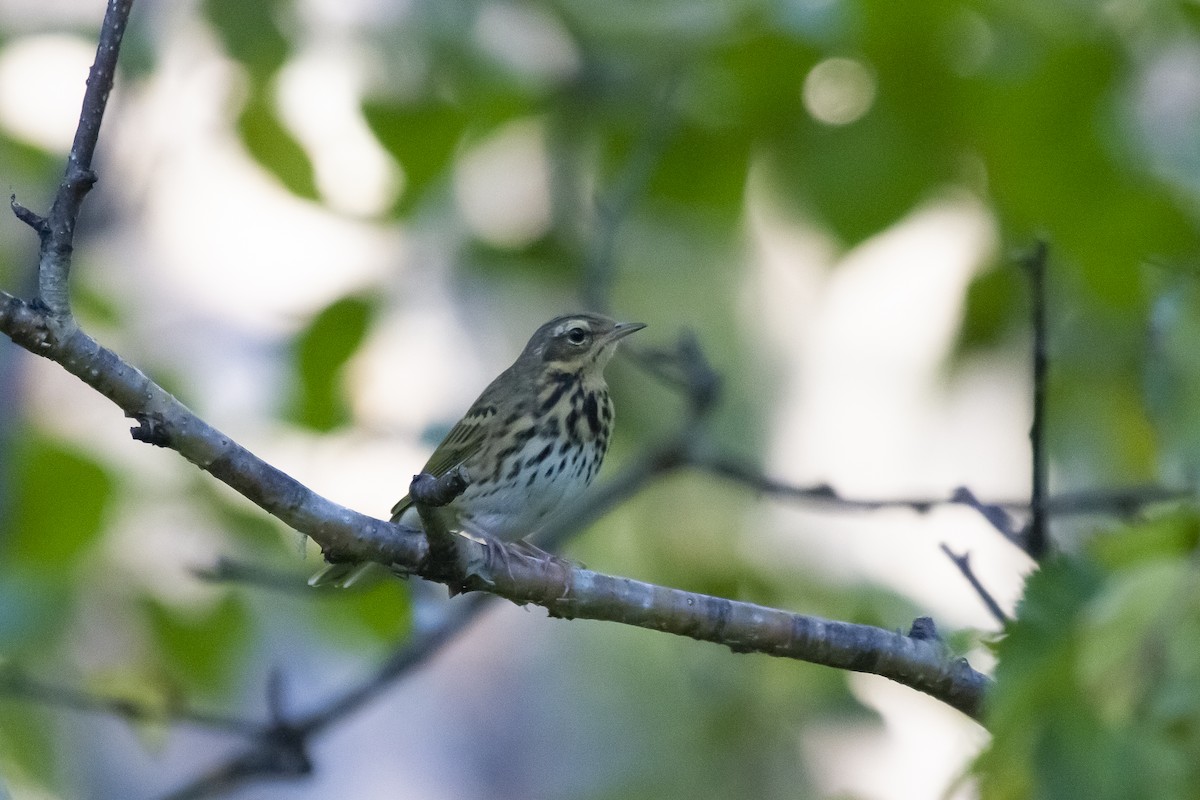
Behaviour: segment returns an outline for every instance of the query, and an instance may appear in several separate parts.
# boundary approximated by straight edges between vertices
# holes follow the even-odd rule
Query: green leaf
[[[69,571],[102,531],[114,489],[114,480],[101,465],[85,456],[45,439],[32,438],[17,446],[23,451],[16,454],[17,469],[15,491],[16,504],[8,541],[8,557],[15,561],[60,572]]]
[[[827,127],[813,121],[799,121],[795,129],[775,141],[771,153],[779,170],[776,188],[786,199],[789,195],[815,217],[826,222],[847,245],[853,245],[901,219],[936,186],[951,178],[952,168],[946,153],[911,135],[897,117],[877,108],[858,121],[842,127]]]
[[[0,798],[7,800],[3,776],[19,777],[46,786],[52,786],[57,770],[60,748],[56,746],[52,728],[46,712],[27,701],[16,702],[0,698]]]
[[[713,212],[730,226],[741,216],[752,142],[744,130],[687,126],[672,136],[647,187],[647,195],[654,200],[667,201],[676,206],[703,212]]]
[[[1191,798],[1200,782],[1200,732],[1200,656],[1195,645],[1200,635],[1200,585],[1195,576],[1196,515],[1185,513],[1105,533],[1080,555],[1052,559],[1030,577],[1018,614],[998,648],[997,686],[989,698],[987,723],[994,740],[976,764],[983,800],[1050,798],[1058,800]]]
[[[1115,570],[1134,566],[1146,561],[1167,558],[1181,559],[1196,550],[1200,542],[1200,517],[1194,509],[1183,509],[1148,520],[1118,535],[1098,536],[1090,546],[1090,551],[1104,566]]]
[[[987,724],[994,735],[991,746],[977,761],[976,767],[981,779],[981,797],[985,800],[1015,800],[1043,796],[1033,790],[1038,781],[1033,758],[1043,743],[1043,731],[1065,716],[1063,708],[1089,713],[1074,690],[1072,666],[1076,656],[1075,618],[1085,601],[1095,593],[1101,578],[1094,569],[1061,558],[1045,563],[1029,580],[1014,623],[1009,626],[1008,635],[998,645],[997,685],[989,699]]]
[[[316,619],[319,624],[341,639],[345,639],[348,633],[365,633],[376,641],[389,644],[399,641],[411,629],[411,604],[408,584],[380,568],[353,587],[343,590],[313,591],[314,599],[322,601]]]
[[[408,213],[422,197],[426,189],[449,170],[454,154],[466,129],[468,115],[461,109],[434,102],[411,105],[394,104],[377,101],[366,101],[363,107],[364,116],[370,128],[380,143],[396,160],[404,171],[405,185],[396,210],[398,214]]]
[[[255,91],[242,110],[237,122],[238,131],[244,144],[256,162],[282,182],[289,191],[298,196],[309,199],[319,199],[313,167],[307,153],[278,119],[264,91],[260,90]]]
[[[1008,74],[990,75],[974,86],[973,102],[963,105],[972,144],[985,161],[990,195],[1010,236],[1031,240],[1036,234],[1051,240],[1054,262],[1071,264],[1081,271],[1085,289],[1113,308],[1139,309],[1144,293],[1137,266],[1150,257],[1174,259],[1194,248],[1194,229],[1171,193],[1137,172],[1137,160],[1115,150],[1113,84],[1121,80],[1120,49],[1089,39],[1042,43],[1019,80]]]
[[[289,43],[283,34],[277,18],[279,13],[279,3],[269,0],[256,0],[252,3],[241,0],[205,0],[204,13],[217,32],[230,56],[245,65],[250,72],[255,83],[261,85],[283,65],[289,53]]]
[[[215,692],[229,687],[240,673],[240,661],[251,631],[250,617],[242,602],[232,595],[227,595],[206,612],[179,611],[153,600],[146,600],[145,607],[148,621],[158,647],[156,651],[162,659],[161,667],[169,679],[183,690],[194,689],[205,692]]]
[[[963,320],[957,341],[958,357],[1002,344],[1007,335],[1028,328],[1027,284],[1021,271],[1012,265],[990,269],[978,275],[971,281],[967,293]]]
[[[349,415],[340,394],[341,369],[359,347],[365,337],[374,310],[371,301],[362,297],[347,297],[333,303],[317,315],[306,329],[299,334],[294,344],[295,392],[287,417],[291,422],[320,431],[327,431],[347,422]]]

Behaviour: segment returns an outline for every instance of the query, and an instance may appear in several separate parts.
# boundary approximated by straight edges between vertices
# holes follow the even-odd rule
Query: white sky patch
[[[30,36],[17,39],[0,51],[0,124],[14,137],[47,150],[66,153],[70,148],[78,121],[89,68],[95,58],[96,42],[66,35],[54,34]]]
[[[890,228],[842,255],[823,231],[793,221],[753,191],[747,221],[758,264],[757,278],[747,286],[746,305],[780,367],[780,384],[765,466],[768,475],[801,485],[828,483],[844,496],[860,498],[944,497],[963,484],[985,499],[1023,497],[1029,486],[1029,386],[1026,365],[1019,359],[979,359],[948,375],[944,367],[958,328],[967,283],[996,247],[995,223],[985,208],[965,194],[950,194],[918,208]],[[761,524],[750,526],[743,545],[750,557],[768,558],[775,569],[815,570],[832,580],[876,582],[908,596],[946,632],[961,626],[996,628],[980,600],[937,545],[945,541],[957,552],[970,552],[976,573],[1005,609],[1011,610],[1030,562],[972,511],[957,506],[920,515],[908,510],[847,514],[764,500]],[[878,800],[942,796],[984,739],[977,724],[906,687],[868,676],[852,676],[854,692],[883,715],[885,730],[859,725],[802,731],[800,746],[814,770],[821,796],[848,794]],[[949,796],[972,797],[970,783]],[[897,629],[912,621],[897,618]]]
[[[492,3],[484,6],[478,15],[473,33],[480,47],[498,61],[519,73],[544,81],[564,80],[576,72],[580,65],[580,58],[569,35],[557,19],[535,7],[500,3]]]
[[[536,120],[520,120],[504,126],[495,133],[472,147],[456,164],[454,179],[455,195],[460,209],[470,228],[481,239],[496,246],[517,247],[534,241],[547,231],[551,222],[549,167],[543,126]]]
[[[322,197],[336,210],[355,215],[370,216],[385,212],[399,194],[401,177],[397,168],[369,130],[361,111],[363,72],[360,59],[345,47],[328,46],[305,52],[290,62],[280,73],[277,85],[277,100],[282,119],[304,147],[313,163],[317,185]]]
[[[147,262],[145,278],[177,297],[190,312],[233,323],[250,331],[277,333],[293,330],[296,322],[340,296],[368,286],[403,265],[400,229],[352,219],[291,195],[252,161],[233,131],[237,73],[204,36],[196,35],[180,39],[178,47],[164,48],[164,58],[152,81],[141,88],[121,119],[108,129],[108,142],[116,154],[116,170],[129,177],[125,185],[143,209],[136,253]]]

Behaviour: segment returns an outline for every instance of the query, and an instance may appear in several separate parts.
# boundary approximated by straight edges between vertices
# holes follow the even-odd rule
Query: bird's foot
[[[584,566],[582,563],[567,559],[545,550],[526,540],[522,539],[511,542],[508,546],[512,551],[526,557],[542,562],[552,563],[566,570]]]

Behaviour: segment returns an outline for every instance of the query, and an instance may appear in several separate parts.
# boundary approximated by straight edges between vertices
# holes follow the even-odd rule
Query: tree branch
[[[16,204],[16,216],[37,230],[41,239],[37,299],[28,302],[0,292],[0,327],[17,345],[55,362],[114,403],[137,424],[131,431],[134,439],[173,450],[293,528],[312,537],[326,552],[343,559],[375,561],[451,583],[428,568],[427,538],[418,531],[365,516],[327,500],[254,455],[196,415],[147,376],[78,328],[71,313],[68,285],[76,222],[84,199],[96,179],[91,165],[132,1],[110,0],[68,165],[48,217],[44,221]],[[737,652],[757,652],[884,676],[934,696],[978,720],[990,680],[947,652],[940,640],[844,622],[832,621],[607,575],[554,560],[530,558],[512,550],[503,569],[488,576],[464,575],[455,585],[504,597],[518,604],[537,604],[558,618],[608,620],[721,644]],[[456,626],[449,624],[415,640],[379,671],[378,676],[316,715],[299,720],[282,720],[278,703],[256,746],[174,797],[201,797],[208,789],[264,774],[299,775],[312,770],[306,743],[310,735],[369,699],[385,683],[420,661],[454,634]],[[691,388],[693,417],[712,404],[718,385],[693,339],[679,344],[684,359],[679,379]],[[686,449],[677,444],[644,461],[640,481],[679,464]],[[464,539],[463,548],[479,548],[469,563],[487,561],[481,544]],[[466,624],[478,601],[472,600],[459,624]]]
[[[174,450],[296,530],[308,534],[323,547],[348,559],[378,561],[382,563],[414,563],[425,551],[424,537],[416,530],[374,519],[329,501],[256,456],[204,421],[144,374],[77,328],[63,338],[56,337],[49,314],[12,296],[0,292],[0,329],[28,351],[56,362],[117,405],[128,416],[139,423],[132,431],[134,438]]]
[[[491,575],[492,585],[467,575],[463,588],[494,593],[520,604],[534,603],[561,617],[610,620],[725,644],[740,651],[757,651],[830,666],[878,673],[929,693],[973,715],[979,713],[987,678],[961,669],[947,656],[909,647],[904,638],[879,629],[832,622],[566,567],[564,562],[537,561],[512,552],[508,569]],[[9,295],[0,306],[0,328],[27,349],[57,362],[119,406],[130,417],[153,429],[153,443],[172,449],[340,558],[386,563],[426,577],[427,542],[419,532],[365,516],[327,500],[260,459],[199,418],[149,378],[78,329],[61,342],[44,338],[45,315]],[[482,551],[472,563],[486,561]],[[467,540],[466,547],[483,547]]]

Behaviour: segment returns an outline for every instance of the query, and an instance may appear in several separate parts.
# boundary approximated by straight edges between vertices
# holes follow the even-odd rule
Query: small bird
[[[579,313],[556,317],[537,329],[515,362],[491,382],[436,449],[422,470],[438,478],[458,466],[465,474],[467,488],[448,505],[433,510],[445,527],[483,540],[504,541],[521,540],[538,530],[556,511],[579,498],[599,470],[608,446],[615,413],[603,372],[621,339],[645,327],[644,323],[620,323],[599,314]],[[308,582],[313,586],[333,583],[348,585],[358,578],[359,564],[332,564]],[[412,500],[407,495],[392,508],[391,521],[420,528],[421,522]]]

